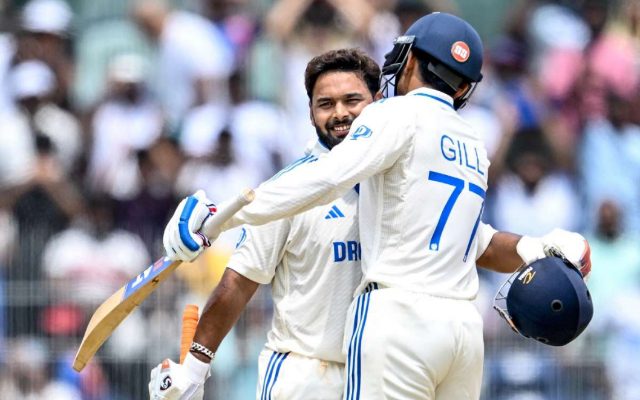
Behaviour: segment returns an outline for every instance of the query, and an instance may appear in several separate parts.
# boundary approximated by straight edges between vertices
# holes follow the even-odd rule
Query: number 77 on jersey
[[[180,265],[181,261],[170,260],[167,256],[159,259],[137,276],[129,281],[99,306],[92,316],[90,320],[81,343],[76,354],[73,364],[73,368],[80,373],[88,362],[122,321],[143,301]],[[239,210],[254,199],[254,191],[246,190],[217,213],[215,218],[208,218],[201,231],[209,238],[215,232]]]

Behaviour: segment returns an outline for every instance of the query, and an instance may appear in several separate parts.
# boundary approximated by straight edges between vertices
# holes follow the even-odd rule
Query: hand
[[[205,249],[203,248],[211,245],[209,239],[200,232],[207,218],[215,214],[217,210],[214,204],[206,198],[204,191],[200,190],[193,195],[187,197],[181,201],[168,224],[165,228],[163,239],[163,243],[167,256],[173,260],[192,261]]]
[[[580,234],[559,229],[555,229],[549,233],[538,238],[523,236],[518,243],[516,249],[518,253],[525,263],[528,264],[538,259],[548,256],[561,256],[565,258],[575,266],[581,273],[585,282],[588,280],[591,270],[590,247],[586,239]]]
[[[184,365],[178,364],[168,359],[165,360],[151,371],[149,386],[150,400],[202,400],[204,395],[204,383],[210,375],[209,368],[209,364],[201,362],[193,357],[190,359],[188,355]],[[192,368],[189,364],[193,364]]]

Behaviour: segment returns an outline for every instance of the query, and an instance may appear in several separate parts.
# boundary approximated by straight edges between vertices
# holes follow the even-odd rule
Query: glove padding
[[[194,260],[207,247],[211,245],[209,239],[200,232],[206,220],[216,212],[216,207],[211,201],[207,199],[204,191],[200,190],[194,194],[183,199],[178,206],[171,219],[165,228],[163,238],[163,243],[167,256],[171,259],[189,262]]]
[[[559,229],[555,229],[540,238],[524,236],[520,239],[516,247],[517,252],[522,259],[527,264],[548,256],[561,256],[565,258],[575,266],[581,273],[585,282],[588,280],[591,270],[590,247],[586,239],[580,234]]]
[[[188,354],[183,365],[179,364],[167,359],[153,369],[150,376],[149,387],[150,400],[202,400],[204,396],[204,383],[210,375],[209,364],[204,363],[196,359],[192,355]]]

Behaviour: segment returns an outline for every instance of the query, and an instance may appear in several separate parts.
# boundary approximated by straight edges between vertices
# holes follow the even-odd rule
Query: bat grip
[[[191,304],[185,307],[182,318],[182,328],[180,342],[180,363],[182,365],[193,340],[198,323],[199,318],[198,313],[198,306]]]
[[[242,193],[228,203],[224,203],[216,214],[206,219],[206,220],[200,232],[208,238],[211,238],[215,239],[220,234],[221,228],[235,214],[246,205],[255,199],[255,192],[251,189],[245,189]]]

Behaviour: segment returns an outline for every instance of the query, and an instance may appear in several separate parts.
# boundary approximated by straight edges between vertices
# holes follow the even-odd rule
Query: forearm
[[[270,34],[279,40],[285,40],[291,33],[297,24],[299,19],[312,2],[312,0],[280,0],[273,5],[265,19],[267,30]]]
[[[350,187],[329,182],[323,182],[314,178],[310,175],[301,177],[308,177],[307,181],[292,179],[293,176],[283,176],[276,182],[268,182],[255,190],[255,200],[242,209],[223,225],[222,231],[243,225],[261,225],[298,214],[317,206],[328,203],[338,198],[348,191]]]
[[[258,287],[258,283],[250,280],[231,269],[227,268],[224,273],[218,285],[211,295],[203,311],[194,336],[194,341],[203,345],[209,349],[215,352],[224,338],[228,333],[237,321],[240,315],[255,292]],[[209,362],[210,360],[198,353],[193,353],[195,357],[202,361]]]
[[[498,272],[505,273],[511,273],[517,270],[523,263],[523,259],[517,254],[516,247],[518,242],[522,236],[506,232],[496,232],[491,239],[489,245],[482,255],[477,260],[477,266]]]
[[[364,35],[368,34],[369,24],[375,15],[376,10],[374,8],[367,0],[353,0],[349,1],[337,0],[328,0],[329,3],[335,7],[354,28],[359,33]]]

